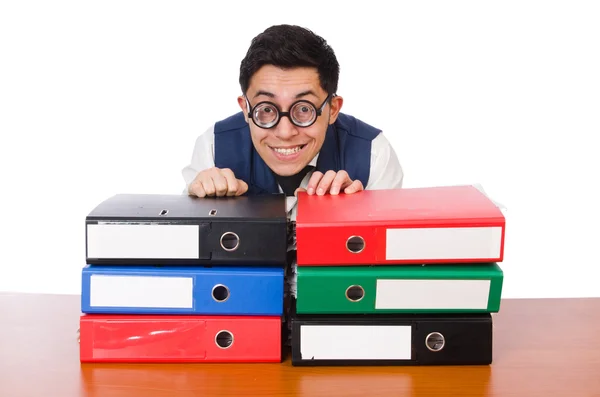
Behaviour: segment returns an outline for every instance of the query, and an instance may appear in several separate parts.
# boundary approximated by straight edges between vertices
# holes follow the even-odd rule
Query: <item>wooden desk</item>
[[[193,364],[181,365],[79,364],[77,331],[80,302],[77,296],[0,294],[0,397],[65,397],[88,396],[101,397],[244,396],[410,396],[415,395],[438,396],[545,396],[585,397],[600,396],[600,331],[600,298],[582,299],[505,300],[494,320],[494,362],[491,366],[471,367],[292,367],[288,361],[281,364]]]

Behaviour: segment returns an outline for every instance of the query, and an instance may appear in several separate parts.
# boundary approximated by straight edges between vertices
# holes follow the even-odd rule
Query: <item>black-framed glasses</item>
[[[247,98],[246,99],[249,108],[248,115],[259,128],[269,129],[275,127],[283,117],[288,117],[294,126],[303,127],[308,127],[315,123],[317,119],[322,113],[325,106],[331,95],[328,95],[322,104],[317,108],[312,102],[305,100],[300,100],[293,103],[288,112],[282,112],[274,103],[267,101],[260,102],[252,108]]]

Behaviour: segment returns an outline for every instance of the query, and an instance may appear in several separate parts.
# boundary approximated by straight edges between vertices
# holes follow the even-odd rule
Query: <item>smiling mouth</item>
[[[297,153],[303,149],[306,145],[307,144],[303,144],[297,146],[284,148],[270,147],[272,150],[279,154],[284,155],[292,155]]]

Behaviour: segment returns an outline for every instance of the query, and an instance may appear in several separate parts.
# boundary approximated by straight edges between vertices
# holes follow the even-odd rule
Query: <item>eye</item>
[[[254,114],[255,121],[265,125],[275,122],[277,118],[278,112],[274,105],[267,103],[263,103],[258,105],[255,109]]]
[[[307,103],[298,103],[293,107],[292,112],[293,117],[297,123],[302,124],[308,124],[312,122],[315,116],[316,112],[313,106]]]
[[[262,104],[256,107],[257,111],[264,113],[271,113],[276,112],[276,110],[273,105],[267,104]]]

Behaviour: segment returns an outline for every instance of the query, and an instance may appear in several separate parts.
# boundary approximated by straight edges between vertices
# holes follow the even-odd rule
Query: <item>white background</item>
[[[1,182],[0,291],[14,291],[79,294],[80,270],[84,263],[84,219],[96,204],[116,193],[181,193],[184,186],[180,170],[189,162],[195,137],[215,121],[238,111],[238,68],[252,37],[274,23],[300,24],[325,37],[335,50],[342,68],[338,93],[346,99],[343,110],[383,129],[397,151],[406,175],[404,187],[480,183],[491,197],[507,207],[504,298],[600,296],[599,215],[600,198],[598,193],[600,108],[600,6],[594,1],[422,1],[406,2],[372,1],[355,3],[329,0],[292,2],[114,1],[15,1],[0,2],[0,156]]]

